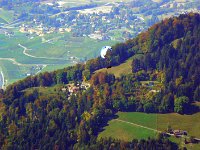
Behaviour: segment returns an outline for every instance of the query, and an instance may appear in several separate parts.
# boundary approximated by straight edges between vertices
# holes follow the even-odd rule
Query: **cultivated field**
[[[12,21],[14,17],[14,13],[11,11],[5,11],[4,9],[0,8],[0,23],[8,23]]]
[[[100,54],[98,54],[101,48],[106,45],[112,45],[117,42],[111,41],[99,41],[85,37],[74,37],[69,33],[59,34],[61,33],[56,33],[43,37],[37,38],[31,42],[30,42],[24,45],[29,49],[31,49],[28,53],[35,56],[44,56],[60,58],[76,57],[81,58],[88,57],[86,58],[91,58],[97,55],[97,56]]]
[[[11,83],[26,76],[26,74],[30,74],[30,68],[36,67],[38,65],[42,66],[46,66],[43,71],[51,71],[57,69],[63,68],[67,66],[72,65],[76,63],[80,60],[87,59],[98,56],[102,47],[106,45],[112,45],[117,42],[111,41],[99,41],[85,37],[74,37],[69,33],[63,33],[65,34],[57,33],[49,34],[42,37],[31,35],[27,36],[25,33],[21,33],[14,29],[10,31],[14,31],[14,35],[10,36],[5,35],[4,33],[0,34],[0,54],[1,68],[5,68],[3,70],[5,77],[8,82],[6,83]],[[38,70],[34,70],[32,69],[31,73],[39,72]]]
[[[5,60],[0,60],[0,65],[3,73],[5,77],[5,79],[3,80],[8,81],[4,83],[7,84],[9,84],[14,82],[22,78],[26,77],[26,75],[31,68],[31,66],[22,66],[14,65],[11,61]]]

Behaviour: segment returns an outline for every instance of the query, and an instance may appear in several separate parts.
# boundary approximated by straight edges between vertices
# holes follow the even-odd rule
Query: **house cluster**
[[[84,9],[80,11],[70,11],[59,13],[53,16],[57,16],[54,18],[56,23],[57,24],[63,28],[65,28],[69,29],[68,32],[72,32],[74,36],[78,36],[76,37],[83,36],[87,36],[90,38],[98,40],[109,40],[116,36],[113,36],[109,31],[121,29],[131,33],[132,34],[133,33],[129,31],[135,31],[140,32],[147,28],[144,18],[138,15],[128,12],[131,10],[126,9],[125,4],[123,3],[111,3],[113,4],[108,4],[105,6],[101,6],[97,7],[102,11],[95,11],[91,13],[90,9]],[[114,9],[119,7],[116,6],[120,6],[121,11],[117,12],[114,12]],[[105,8],[109,10],[110,11],[105,11]],[[92,8],[95,9],[97,8]],[[129,29],[131,30],[126,30]]]
[[[34,34],[38,36],[45,36],[43,35],[53,33],[57,32],[60,33],[71,32],[71,28],[60,28],[52,27],[48,27],[44,26],[41,22],[41,24],[36,26],[34,25],[28,25],[22,24],[19,29],[19,31],[23,33]]]
[[[74,83],[70,84],[68,84],[64,87],[62,88],[62,92],[68,92],[68,96],[70,99],[70,95],[71,97],[74,93],[75,96],[77,92],[81,90],[87,90],[90,86],[90,84],[89,83],[81,82],[82,83],[78,83],[75,85]]]
[[[34,26],[22,24],[20,27],[19,31],[23,33],[35,34],[39,36],[44,36],[44,28],[42,26],[38,26],[37,28],[32,27]]]
[[[35,16],[33,20],[30,20],[29,24],[20,24],[20,32],[31,34],[34,34],[38,36],[43,36],[46,34],[58,32],[59,33],[72,32],[73,36],[78,37],[84,37],[86,36],[92,39],[99,40],[118,40],[119,38],[115,36],[115,32],[119,33],[118,28],[129,33],[127,34],[122,34],[120,39],[124,40],[128,38],[132,38],[135,34],[144,30],[147,28],[145,21],[140,15],[136,14],[131,10],[127,9],[129,7],[127,3],[121,2],[117,3],[113,2],[114,3],[107,3],[107,4],[88,9],[82,9],[75,11],[62,11],[53,15],[48,14],[45,18],[45,21],[41,19],[42,17]],[[54,3],[46,3],[50,6],[55,7],[61,6]]]
[[[110,39],[106,34],[96,31],[95,33],[91,34],[88,35],[89,38],[97,40],[109,40]]]

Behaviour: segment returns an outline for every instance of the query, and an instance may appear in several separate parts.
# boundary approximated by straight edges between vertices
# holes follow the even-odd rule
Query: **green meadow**
[[[23,73],[27,73],[30,69],[30,67],[33,67],[39,64],[42,65],[48,65],[41,71],[51,71],[63,68],[73,64],[77,62],[77,60],[83,60],[88,59],[99,56],[100,50],[103,46],[108,45],[112,45],[116,43],[115,41],[100,41],[88,38],[89,37],[74,37],[69,33],[63,33],[65,34],[57,33],[47,34],[42,37],[34,35],[27,35],[16,30],[17,29],[11,29],[14,31],[14,35],[9,37],[4,35],[5,34],[0,34],[0,54],[1,68],[3,68],[3,72],[8,84],[13,83],[13,82],[25,77]],[[24,47],[27,48],[25,51]]]
[[[14,64],[10,61],[6,60],[0,60],[0,66],[2,71],[3,71],[5,78],[4,80],[8,81],[5,83],[8,84],[9,84],[14,82],[22,78],[26,77],[27,72],[28,73],[27,71],[29,71],[31,67],[32,66],[19,66]]]
[[[96,71],[97,72],[107,72],[111,74],[113,74],[116,76],[114,77],[119,77],[123,74],[127,74],[132,73],[132,62],[133,58],[138,58],[142,56],[141,54],[137,54],[127,60],[123,63],[117,66],[116,66],[109,68],[103,68]]]
[[[118,118],[116,119],[114,119],[108,122],[108,126],[105,127],[103,133],[102,131],[99,135],[99,138],[104,137],[111,137],[124,140],[126,141],[130,141],[133,139],[146,139],[149,137],[155,137],[157,133],[155,131],[144,128],[131,124],[129,123],[132,123],[147,127],[154,129],[157,129],[157,116],[155,115],[151,115],[143,113],[126,113],[120,112],[118,113],[117,114]],[[125,122],[123,122],[119,121],[121,120]]]
[[[81,58],[87,57],[88,59],[99,55],[99,52],[102,47],[106,45],[112,45],[116,43],[115,41],[100,41],[88,38],[89,37],[74,37],[69,33],[63,33],[65,34],[58,33],[54,33],[43,37],[38,37],[32,41],[29,41],[31,42],[25,44],[26,47],[30,49],[29,54],[40,57],[42,56],[45,57],[45,56],[61,58],[66,58],[72,56],[76,57]]]
[[[200,112],[192,115],[182,115],[174,113],[166,114],[150,114],[135,112],[118,112],[117,114],[118,118],[113,120],[109,121],[107,126],[103,128],[105,129],[100,133],[98,138],[105,137],[112,137],[117,139],[121,139],[126,141],[130,141],[134,139],[146,139],[149,137],[153,137],[155,138],[158,132],[156,133],[153,129],[164,132],[165,131],[166,131],[168,126],[170,125],[174,130],[178,129],[180,130],[184,130],[188,132],[188,136],[194,136],[198,138],[200,138]],[[183,143],[182,139],[180,138],[170,137],[170,139],[180,145]],[[200,144],[189,144],[185,145],[188,149],[193,149],[197,148]]]
[[[131,66],[132,60],[130,57],[130,59],[123,63],[117,66],[112,67],[107,69],[107,68],[100,69],[95,72],[107,72],[111,74],[114,74],[116,78],[117,77],[121,77],[119,76],[123,74],[128,74],[132,72],[132,68]]]
[[[12,21],[14,17],[14,12],[12,11],[8,11],[1,8],[0,9],[0,23],[8,23]]]

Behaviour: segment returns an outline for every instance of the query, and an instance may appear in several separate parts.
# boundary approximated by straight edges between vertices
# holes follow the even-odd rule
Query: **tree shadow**
[[[194,105],[190,105],[189,107],[188,105],[187,111],[186,109],[185,114],[190,115],[192,115],[196,113],[200,112],[200,110],[199,106]]]
[[[105,127],[109,125],[108,122],[114,119],[120,118],[119,117],[116,113],[110,116],[105,118],[103,122],[101,124],[101,126],[100,126],[98,131],[97,134],[104,131],[105,129]]]

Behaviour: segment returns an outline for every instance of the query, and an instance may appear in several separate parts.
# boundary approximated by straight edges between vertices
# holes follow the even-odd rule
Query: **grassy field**
[[[126,141],[131,141],[133,139],[148,139],[146,138],[150,137],[154,138],[156,136],[156,132],[146,129],[142,129],[141,131],[141,128],[136,126],[137,127],[133,127],[133,125],[121,122],[114,120],[113,120],[109,122],[109,126],[107,126],[103,132],[99,135],[99,138],[104,137],[110,137],[123,140]]]
[[[24,45],[26,46],[30,49],[33,49],[29,52],[31,55],[38,56],[45,56],[61,58],[66,58],[70,56],[75,56],[79,58],[85,58],[83,57],[91,58],[98,54],[101,48],[106,45],[112,45],[116,43],[115,41],[100,41],[88,38],[89,37],[74,37],[70,34],[72,33],[58,34],[60,33],[55,33],[41,38],[37,38],[31,42]],[[46,41],[50,40],[52,42],[42,42],[42,39],[45,39]]]
[[[35,65],[31,66],[33,65],[27,66],[21,66],[13,64],[11,61],[5,60],[0,60],[0,66],[4,74],[5,78],[6,81],[7,79],[6,85],[14,82],[18,80],[26,77],[29,72],[30,74],[31,67],[32,67]],[[37,70],[34,71],[37,72]]]
[[[128,74],[132,72],[132,68],[131,66],[133,58],[138,58],[142,56],[141,54],[138,54],[134,56],[128,59],[128,60],[121,64],[117,66],[110,68],[107,69],[107,68],[100,69],[95,72],[104,72],[108,71],[107,72],[115,75],[115,77],[120,77],[120,75],[124,74]]]
[[[14,15],[13,11],[6,11],[8,10],[5,11],[4,9],[0,8],[0,19],[1,17],[0,22],[3,23],[8,23],[12,21],[14,17]]]
[[[18,32],[16,32],[14,36],[14,37],[9,38],[2,34],[0,36],[0,45],[1,43],[0,52],[0,58],[15,58],[17,62],[28,64],[26,63],[35,64],[33,63],[40,64],[46,63],[55,64],[66,64],[69,62],[64,62],[64,63],[57,60],[52,60],[47,58],[53,57],[56,58],[66,58],[73,56],[73,57],[84,58],[84,57],[91,58],[95,56],[96,55],[98,56],[101,48],[106,45],[112,45],[116,43],[115,41],[99,41],[91,39],[87,37],[72,37],[72,35],[68,33],[64,34],[60,34],[58,33],[52,34],[42,37],[35,37],[32,39],[30,39],[23,34]],[[36,58],[31,58],[31,60],[29,56],[23,54],[24,49],[17,44],[20,44],[26,47],[31,50],[25,51],[30,55],[36,56],[34,57]],[[50,40],[52,42],[42,42],[42,39],[45,39],[46,41]],[[40,57],[45,57],[48,59],[44,59]]]
[[[73,37],[70,33],[66,33],[62,34],[60,33],[48,34],[43,37],[35,36],[36,35],[27,36],[23,33],[21,33],[14,29],[14,36],[9,37],[4,35],[5,34],[0,34],[0,53],[1,67],[4,71],[5,77],[8,81],[9,84],[15,81],[24,77],[24,72],[28,72],[29,68],[38,64],[43,65],[48,65],[43,71],[51,71],[63,68],[70,65],[74,64],[74,60],[70,60],[70,58],[74,58],[83,59],[87,58],[88,59],[98,56],[102,47],[106,45],[112,45],[116,43],[115,41],[99,41],[85,37]],[[19,44],[27,48],[25,55],[24,48],[19,46]],[[2,58],[4,59],[2,63]]]
[[[106,72],[107,71],[109,73],[113,74],[117,77],[120,77],[120,75],[125,74],[131,73],[132,71],[131,62],[132,64],[132,59],[130,59],[125,62],[118,66],[117,66],[110,68],[106,69],[108,68],[104,68],[97,71],[95,72]]]
[[[0,18],[0,23],[4,23],[2,24],[8,23],[2,18]]]
[[[67,67],[71,65],[72,64],[62,64],[60,65],[49,65],[45,67],[42,71],[42,72],[49,71],[47,72],[54,71],[60,69],[66,68]]]
[[[59,84],[51,87],[46,88],[48,87],[39,87],[29,88],[23,91],[24,92],[28,94],[29,93],[34,91],[32,90],[36,90],[35,89],[42,95],[47,95],[51,96],[49,95],[54,94],[58,92],[63,92],[61,90],[63,86],[63,85],[60,84],[59,86]]]
[[[142,139],[142,138],[146,139],[149,137],[155,137],[157,133],[154,131],[148,129],[135,126],[131,124],[119,121],[114,119],[115,120],[112,120],[108,123],[109,125],[105,127],[105,130],[99,134],[99,138],[104,137],[111,137],[124,140],[126,141],[130,141],[135,138],[138,139]],[[120,117],[116,119],[118,119],[129,122],[147,126],[147,127],[155,129],[157,128],[156,123],[157,119],[155,115],[154,116],[150,116],[147,114],[138,113],[134,114],[130,113],[125,113],[119,112],[117,115]]]
[[[132,140],[134,138],[140,139],[142,138],[155,137],[156,133],[152,130],[151,129],[155,129],[159,131],[165,131],[169,125],[174,129],[186,130],[187,131],[189,136],[194,136],[200,138],[200,113],[198,113],[191,115],[180,115],[175,113],[167,114],[149,114],[134,112],[121,112],[117,113],[118,117],[116,121],[116,119],[109,121],[109,125],[104,128],[105,130],[99,134],[99,138],[102,137],[111,137],[120,139],[128,141]],[[176,139],[178,138],[171,137],[171,140],[176,142],[176,143],[180,144],[182,143],[181,139]],[[196,145],[187,145],[187,147],[194,149],[195,147],[200,146],[200,144]],[[148,129],[131,124],[129,123],[132,123],[149,128],[151,128],[149,129]],[[118,121],[119,120],[125,121],[125,122]]]
[[[40,70],[34,70],[30,68],[35,67],[35,65],[24,66],[20,66],[12,63],[11,61],[5,60],[0,60],[0,67],[4,74],[6,82],[6,85],[10,84],[19,80],[23,78],[27,77],[27,74],[32,73],[36,73]],[[44,69],[40,71],[42,72],[49,71],[47,72],[53,71],[55,70],[64,68],[70,65],[71,64],[62,64],[60,65],[49,65],[45,67],[44,68]]]
[[[179,129],[187,131],[190,136],[195,136],[199,138],[200,138],[200,113],[198,113],[191,115],[181,115],[174,113],[170,114],[161,114],[157,115],[158,125],[158,129],[162,130],[166,129],[168,124],[174,129]]]

